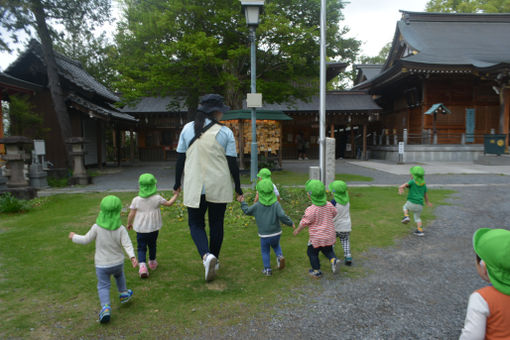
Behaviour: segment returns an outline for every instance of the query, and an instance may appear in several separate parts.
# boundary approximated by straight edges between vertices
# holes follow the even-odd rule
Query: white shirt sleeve
[[[137,196],[134,198],[133,199],[129,208],[133,210],[137,210],[138,209],[137,204],[138,199],[137,201],[138,196]]]
[[[486,328],[486,322],[487,318],[490,314],[489,308],[487,303],[479,293],[475,292],[470,295],[466,316],[464,327],[462,330],[459,340],[482,340],[485,338]]]
[[[167,202],[167,200],[163,197],[160,195],[158,195],[159,200],[159,204],[160,206]]]
[[[273,184],[274,192],[276,196],[280,196],[279,192],[275,184]]]
[[[97,233],[95,225],[93,225],[89,231],[84,235],[81,235],[75,234],[72,239],[72,242],[79,244],[87,244],[96,239]]]
[[[131,258],[135,257],[134,252],[133,246],[128,233],[124,226],[121,226],[121,243],[129,257],[130,258]]]

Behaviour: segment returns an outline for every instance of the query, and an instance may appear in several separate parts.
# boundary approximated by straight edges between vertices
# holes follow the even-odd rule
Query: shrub
[[[11,193],[7,192],[0,195],[0,213],[16,213],[30,210],[32,207],[30,202],[25,200],[20,200],[13,196]]]
[[[59,188],[68,186],[68,178],[61,178],[51,177],[47,177],[47,181],[49,186],[51,187],[55,187]]]

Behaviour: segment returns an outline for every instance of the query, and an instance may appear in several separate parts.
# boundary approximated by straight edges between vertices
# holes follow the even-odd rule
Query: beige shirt
[[[148,233],[156,231],[162,228],[162,220],[160,206],[167,201],[163,197],[158,194],[153,195],[145,198],[138,196],[133,199],[131,205],[129,209],[136,210],[136,214],[133,223],[133,227],[136,232],[141,233]]]
[[[75,234],[72,239],[73,242],[79,244],[87,244],[94,240],[95,240],[95,266],[103,268],[116,266],[124,263],[124,255],[122,249],[123,248],[130,258],[135,256],[131,240],[125,227],[121,226],[115,230],[108,230],[94,224],[86,235],[79,235]]]
[[[349,232],[353,229],[351,228],[350,207],[350,202],[345,205],[341,205],[340,203],[336,202],[336,206],[335,207],[337,211],[337,215],[335,216],[333,220],[336,232]]]

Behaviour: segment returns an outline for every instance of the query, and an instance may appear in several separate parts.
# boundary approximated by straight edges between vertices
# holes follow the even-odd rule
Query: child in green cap
[[[327,201],[324,183],[318,180],[310,180],[306,182],[305,188],[309,197],[313,204],[306,209],[303,217],[300,222],[299,226],[294,232],[295,237],[303,228],[308,227],[309,234],[309,238],[307,251],[312,269],[309,270],[309,274],[314,278],[322,278],[322,273],[320,269],[319,252],[321,252],[329,259],[333,273],[337,273],[337,265],[339,261],[334,253],[333,246],[336,241],[336,234],[333,219],[337,215],[337,211],[331,202]]]
[[[246,215],[254,216],[257,224],[260,240],[262,259],[264,268],[262,273],[267,276],[272,276],[272,271],[270,261],[270,249],[272,248],[277,258],[277,268],[282,270],[285,266],[285,261],[280,244],[280,237],[282,233],[280,222],[290,226],[295,227],[291,219],[285,213],[278,201],[274,191],[273,184],[270,179],[263,179],[257,183],[256,189],[259,194],[259,201],[249,207],[242,196],[241,201],[241,208]]]
[[[147,278],[149,275],[146,262],[147,247],[149,250],[149,268],[154,271],[158,265],[156,258],[157,238],[162,225],[162,221],[160,205],[169,206],[173,205],[178,196],[177,191],[169,201],[158,194],[156,185],[157,181],[155,177],[149,173],[145,173],[139,176],[139,194],[132,201],[128,218],[128,230],[134,229],[137,234],[137,247],[139,266],[139,274],[141,278]]]
[[[498,229],[480,228],[473,235],[473,246],[476,256],[476,265],[477,271],[481,278],[491,284],[472,293],[469,299],[464,327],[460,336],[460,340],[484,339],[510,339],[510,230]]]
[[[129,301],[133,293],[132,290],[126,288],[126,282],[124,272],[124,256],[122,251],[122,247],[130,258],[134,269],[137,265],[137,262],[129,235],[125,227],[121,225],[120,213],[122,208],[121,200],[117,196],[110,195],[103,198],[100,205],[100,211],[95,223],[87,233],[83,236],[70,232],[69,237],[74,243],[83,244],[88,244],[95,239],[95,264],[98,283],[97,284],[98,293],[102,309],[99,314],[99,321],[106,324],[110,319],[111,314],[110,295],[110,276],[114,275],[119,293],[120,302],[125,303]]]
[[[270,170],[266,168],[261,168],[257,175],[257,180],[260,181],[264,179],[268,179],[272,181],[271,176],[271,172]],[[280,201],[280,195],[278,190],[275,184],[273,182],[273,189],[278,201],[279,203]],[[255,202],[259,201],[258,200],[258,190],[257,192],[254,201]]]
[[[416,236],[425,236],[422,227],[422,222],[420,216],[423,209],[424,201],[429,207],[433,207],[428,198],[426,184],[424,178],[424,169],[420,166],[415,166],[410,169],[411,176],[411,180],[403,184],[399,187],[399,193],[401,196],[404,192],[405,188],[409,188],[409,191],[406,203],[403,207],[404,216],[401,222],[405,224],[410,223],[409,211],[414,212],[414,219],[417,224],[417,228],[414,233]]]
[[[335,207],[337,211],[337,214],[333,220],[336,232],[336,236],[340,239],[344,252],[344,261],[346,265],[351,266],[352,264],[352,256],[350,252],[350,234],[351,230],[350,205],[350,201],[346,183],[340,180],[337,180],[332,182],[329,186],[330,191],[333,193],[334,198],[331,202]]]

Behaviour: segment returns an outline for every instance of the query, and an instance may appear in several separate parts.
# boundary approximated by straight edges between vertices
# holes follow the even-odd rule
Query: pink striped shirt
[[[311,205],[306,209],[303,217],[300,222],[300,224],[308,227],[309,233],[309,241],[313,246],[315,248],[334,245],[336,238],[336,234],[333,219],[336,216],[337,212],[336,208],[328,201],[326,205],[322,206]]]

